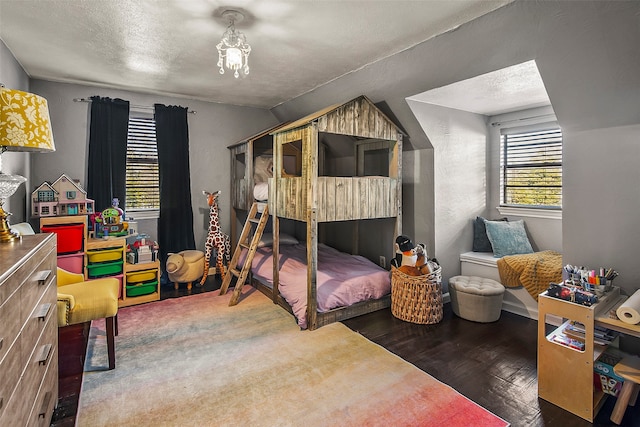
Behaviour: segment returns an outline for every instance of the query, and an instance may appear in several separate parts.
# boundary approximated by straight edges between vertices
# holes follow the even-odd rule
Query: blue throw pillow
[[[474,233],[472,248],[472,252],[492,252],[493,250],[491,244],[489,240],[486,232],[485,221],[486,219],[480,216],[477,216],[473,223]],[[494,220],[497,221],[508,221],[507,217]]]
[[[534,252],[527,236],[523,220],[509,222],[497,221],[491,221],[485,220],[486,232],[493,249],[494,257],[498,258],[509,255],[534,253]]]

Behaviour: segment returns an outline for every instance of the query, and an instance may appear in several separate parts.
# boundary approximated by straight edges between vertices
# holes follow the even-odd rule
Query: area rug
[[[104,321],[93,321],[91,328],[76,425],[81,426],[391,426],[509,426],[506,422],[437,380],[340,323],[331,324],[314,331],[300,330],[292,316],[253,288],[245,287],[240,304],[228,307],[230,293],[221,297],[217,291],[120,309],[118,316],[119,334],[116,339],[116,369],[108,371]]]

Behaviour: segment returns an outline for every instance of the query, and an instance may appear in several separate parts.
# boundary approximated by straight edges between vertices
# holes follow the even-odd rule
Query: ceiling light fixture
[[[234,77],[238,79],[240,75],[239,70],[245,75],[249,74],[248,58],[251,51],[251,47],[246,41],[246,37],[242,32],[235,30],[235,23],[240,22],[244,19],[244,14],[235,10],[227,10],[222,13],[222,17],[230,22],[223,36],[222,41],[216,45],[219,55],[218,64],[220,75],[225,73],[224,67],[230,70],[234,71]]]

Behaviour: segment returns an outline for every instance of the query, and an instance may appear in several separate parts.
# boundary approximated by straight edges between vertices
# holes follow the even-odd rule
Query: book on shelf
[[[581,351],[585,351],[585,344],[583,340],[577,339],[572,338],[566,335],[561,332],[555,332],[550,335],[549,340],[567,347],[575,349]]]
[[[616,332],[600,326],[595,325],[594,330],[594,343],[601,345],[607,345],[611,343],[619,334]],[[585,336],[585,328],[583,324],[577,321],[573,321],[568,323],[564,331],[566,335],[572,338],[584,340]]]

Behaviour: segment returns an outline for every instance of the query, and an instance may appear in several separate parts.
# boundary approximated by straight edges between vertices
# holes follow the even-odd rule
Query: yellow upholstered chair
[[[118,300],[120,284],[119,280],[115,278],[104,278],[86,281],[82,274],[72,273],[58,267],[57,272],[57,290],[58,326],[61,327],[106,318],[106,331],[109,365],[109,369],[115,369],[115,337],[117,333],[117,322]]]

